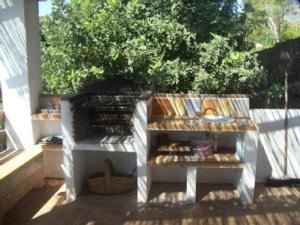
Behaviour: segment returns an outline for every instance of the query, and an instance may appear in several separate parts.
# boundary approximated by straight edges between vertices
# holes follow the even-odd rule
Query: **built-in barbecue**
[[[70,99],[70,103],[72,103],[74,140],[79,141],[83,139],[97,139],[105,137],[108,138],[125,138],[133,135],[133,116],[136,104],[139,99],[152,94],[151,92],[142,85],[135,84],[132,82],[118,78],[103,81],[99,80],[86,86]]]
[[[141,203],[147,203],[152,181],[182,181],[179,175],[184,171],[186,184],[186,202],[196,202],[196,190],[198,178],[197,174],[198,170],[205,172],[210,169],[218,170],[225,169],[235,170],[233,180],[229,181],[235,183],[242,202],[247,204],[253,202],[255,182],[255,171],[257,155],[258,132],[259,128],[251,119],[249,115],[249,97],[242,95],[202,95],[180,94],[156,94],[152,95],[142,86],[118,79],[113,80],[97,82],[87,86],[74,97],[62,101],[62,122],[64,138],[64,156],[66,172],[67,195],[68,199],[75,199],[83,188],[86,179],[95,172],[101,171],[101,167],[104,163],[104,158],[110,158],[118,167],[122,166],[127,173],[137,167],[137,201]],[[212,178],[211,182],[218,182],[220,175]]]

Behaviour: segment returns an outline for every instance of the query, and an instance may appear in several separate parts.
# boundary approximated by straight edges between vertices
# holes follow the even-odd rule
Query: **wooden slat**
[[[151,107],[152,115],[157,116],[162,115],[166,116],[167,115],[171,116],[174,115],[188,115],[202,113],[202,115],[217,115],[237,117],[242,117],[249,116],[249,98],[245,95],[201,95],[179,94],[156,94],[153,98],[151,103]]]
[[[150,156],[150,159],[148,161],[148,165],[153,166],[176,166],[183,167],[194,166],[204,168],[243,168],[244,164],[241,160],[237,159],[234,153],[234,150],[230,149],[222,149],[212,155],[198,158],[195,157],[187,159],[182,155],[157,155],[157,154]]]
[[[234,117],[249,117],[249,99],[245,98],[246,99],[225,98],[204,98],[201,102],[201,111],[202,115],[218,115]]]
[[[195,119],[195,117],[169,117],[163,116],[165,117],[154,117],[149,120],[148,127],[149,130],[158,130],[181,131],[214,131],[239,132],[252,130],[257,131],[259,130],[259,126],[252,121],[250,120],[249,119],[247,125],[244,124],[242,119],[236,119],[236,121],[232,123],[224,124],[218,124],[200,123],[196,125],[189,125],[184,121],[191,119]]]
[[[32,119],[35,120],[60,120],[61,118],[61,114],[59,113],[36,113],[32,115]]]
[[[191,93],[187,94],[169,93],[155,93],[153,97],[158,98],[175,98],[173,97],[180,98],[234,98],[238,99],[245,98],[249,98],[249,96],[245,94],[189,94]]]

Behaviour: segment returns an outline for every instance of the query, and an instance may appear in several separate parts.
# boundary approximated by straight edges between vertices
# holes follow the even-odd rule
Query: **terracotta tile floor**
[[[64,185],[60,185],[53,187],[47,187],[34,190],[23,199],[11,210],[7,214],[4,219],[7,225],[27,225],[31,224],[44,225],[115,225],[121,224],[126,225],[201,225],[210,225],[214,224],[219,225],[254,225],[258,224],[267,225],[292,225],[300,224],[300,189],[294,188],[269,188],[259,185],[256,190],[256,199],[255,204],[244,206],[240,204],[235,194],[231,185],[219,185],[199,184],[198,189],[198,204],[190,205],[179,203],[173,203],[176,200],[184,198],[184,192],[185,186],[180,184],[154,184],[151,190],[151,203],[143,206],[137,206],[136,201],[136,192],[113,196],[104,196],[94,195],[87,193],[82,194],[75,202],[67,203],[65,199],[65,192]],[[163,198],[165,203],[159,203]]]

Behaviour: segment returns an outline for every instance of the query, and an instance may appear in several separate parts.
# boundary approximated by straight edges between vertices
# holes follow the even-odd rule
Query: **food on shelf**
[[[164,153],[187,153],[192,152],[192,149],[189,141],[170,141],[169,137],[167,134],[163,133],[161,134],[156,136],[156,144],[157,152]]]
[[[207,156],[212,155],[213,151],[213,149],[214,141],[211,139],[201,140],[197,139],[193,139],[192,138],[191,143],[193,147],[194,152],[201,157],[203,156]]]
[[[174,142],[174,141],[163,145],[159,145],[157,146],[157,150],[158,152],[171,153],[188,153],[192,152],[192,148],[190,144],[191,143],[187,141],[183,142],[184,141],[178,142],[180,141]]]
[[[39,143],[42,144],[62,144],[62,136],[58,135],[50,135],[48,136],[47,136],[43,138],[40,139]]]

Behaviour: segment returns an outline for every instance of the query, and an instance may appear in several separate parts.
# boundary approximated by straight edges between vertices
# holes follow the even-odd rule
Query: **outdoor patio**
[[[253,70],[246,68],[249,62],[258,62],[256,57],[247,59],[244,52],[234,49],[227,38],[214,36],[209,43],[203,42],[188,48],[193,33],[185,40],[181,40],[180,22],[171,20],[176,25],[169,32],[172,37],[175,30],[172,49],[177,49],[176,44],[182,41],[184,48],[175,52],[179,59],[165,58],[157,54],[157,59],[166,61],[155,61],[155,56],[149,65],[139,65],[141,75],[153,79],[153,85],[148,88],[126,76],[116,70],[118,62],[134,62],[131,57],[139,62],[146,57],[147,46],[136,40],[137,53],[129,54],[134,47],[128,44],[134,39],[129,35],[124,48],[124,60],[119,60],[119,55],[113,47],[102,60],[98,60],[104,49],[96,50],[90,69],[78,59],[72,60],[85,70],[72,71],[71,75],[84,77],[83,71],[95,78],[75,81],[68,78],[69,84],[61,84],[61,71],[55,71],[55,63],[45,68],[45,47],[51,47],[50,42],[43,45],[44,34],[41,30],[48,20],[39,16],[39,0],[0,0],[0,64],[1,86],[0,123],[0,225],[201,225],[300,225],[300,108],[288,108],[288,67],[284,70],[285,85],[280,90],[285,90],[285,107],[271,107],[261,103],[254,107],[253,102],[261,99],[257,95],[254,101],[249,97],[255,89],[235,89],[244,85],[237,80],[248,80],[241,76],[239,70],[246,71],[247,76],[263,76],[256,63],[250,64]],[[230,87],[225,90],[205,90],[206,83],[197,77],[204,68],[200,59],[207,55],[207,63],[217,51],[211,50],[202,55],[216,41],[220,41],[220,49],[228,45],[219,62],[229,63],[228,70],[221,70],[217,65],[214,69],[226,77],[236,70],[237,79],[227,84],[213,77],[221,87]],[[298,54],[293,45],[275,45],[294,54],[294,76],[298,76]],[[167,89],[154,85],[168,72],[171,77],[183,76],[171,82]],[[45,73],[53,70],[55,75],[50,83],[57,86],[55,91],[45,88]],[[265,186],[270,177],[287,182],[280,187]],[[110,70],[100,64],[113,66],[112,78],[102,79],[102,74]],[[288,64],[281,56],[281,52],[270,53],[274,61],[282,59],[283,65]],[[103,33],[112,35],[122,33],[109,26]],[[159,25],[159,32],[169,27],[169,21],[157,18],[166,27]],[[79,50],[84,49],[80,43],[74,47],[76,54],[85,59]],[[281,94],[275,89],[271,100],[277,103]],[[115,29],[124,28],[123,20],[115,13],[115,20],[121,22]],[[294,100],[299,101],[300,91],[294,84]],[[89,44],[92,50],[86,50],[89,56],[100,43]],[[185,59],[192,51],[184,51],[189,48],[197,50],[191,59]],[[254,85],[258,89],[272,84],[253,84],[249,82],[249,87]],[[153,30],[146,27],[139,37],[144,41],[144,31]],[[54,57],[58,66],[65,64],[58,58]],[[186,83],[190,78],[186,91],[180,82]],[[149,21],[155,16],[150,9]],[[135,77],[137,71],[132,71],[129,75]],[[216,13],[223,8],[216,5]],[[151,54],[161,51],[154,48]],[[164,40],[158,35],[158,43]],[[92,40],[103,40],[100,36]],[[104,23],[95,30],[105,27]],[[134,30],[144,26],[137,25]],[[59,33],[54,30],[53,37]],[[66,35],[64,41],[71,39]],[[105,62],[110,56],[112,61]],[[208,70],[206,74],[215,74]],[[239,66],[230,68],[235,63]],[[159,45],[153,42],[151,46]]]
[[[153,185],[153,190],[151,194],[151,202],[146,205],[137,206],[135,190],[126,194],[114,196],[102,196],[86,193],[80,196],[76,202],[67,203],[65,197],[65,186],[59,181],[54,187],[45,187],[40,189],[36,189],[31,192],[13,208],[8,212],[5,218],[7,225],[26,225],[30,224],[47,225],[73,224],[80,225],[121,224],[128,225],[158,225],[162,224],[175,225],[185,224],[190,225],[195,224],[208,225],[212,224],[217,225],[253,225],[257,224],[272,225],[293,225],[300,224],[300,203],[299,199],[300,193],[299,189],[295,188],[267,188],[262,185],[258,185],[256,191],[255,203],[247,206],[243,206],[235,195],[230,185],[216,185],[202,184],[197,194],[198,204],[190,205],[171,202],[182,197],[184,190],[184,186],[177,184],[157,184]],[[169,203],[160,204],[156,204],[161,199],[167,199]]]

